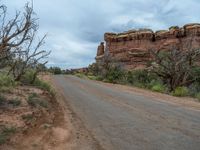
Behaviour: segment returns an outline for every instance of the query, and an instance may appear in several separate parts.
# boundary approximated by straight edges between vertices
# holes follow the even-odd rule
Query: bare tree
[[[7,14],[7,10],[6,6],[2,5],[0,5],[0,52],[1,56],[0,59],[7,59],[11,56],[16,53],[19,53],[18,48],[20,46],[25,42],[29,40],[31,40],[32,34],[33,33],[38,30],[37,18],[33,18],[34,14],[33,10],[33,6],[29,6],[29,4],[28,2],[25,6],[25,10],[23,13],[19,11],[20,12],[16,12],[15,16],[11,19],[8,20]]]
[[[38,64],[43,64],[44,66],[47,62],[48,61],[44,61],[50,53],[50,51],[42,50],[40,49],[43,44],[46,37],[46,35],[43,36],[37,43],[36,38],[36,37],[39,26],[37,22],[37,18],[34,17],[35,15],[32,4],[31,7],[28,2],[25,6],[25,10],[23,13],[19,11],[20,12],[16,12],[15,16],[13,19],[7,20],[7,18],[6,14],[7,10],[5,6],[4,5],[0,5],[0,20],[1,18],[0,27],[0,53],[2,54],[0,58],[0,62],[2,59],[4,63],[6,59],[7,60],[7,64],[9,67],[8,75],[12,74],[15,80],[18,82],[29,68],[35,69],[34,77],[33,78],[33,83],[35,79],[37,74],[41,69]]]
[[[197,49],[193,48],[192,43],[194,40],[192,37],[191,40],[185,45],[185,49],[183,48],[183,44],[181,40],[178,45],[174,47],[173,47],[167,51],[165,50],[160,50],[156,51],[150,50],[150,54],[151,53],[154,60],[152,64],[152,68],[151,71],[158,75],[162,80],[163,82],[169,86],[171,92],[172,91],[177,87],[180,86],[187,86],[194,82],[196,80],[195,79],[190,77],[192,77],[192,71],[195,66],[197,66],[197,62],[199,61],[200,53],[200,49]]]
[[[33,34],[30,40],[25,43],[22,47],[17,47],[20,53],[17,53],[10,64],[10,69],[8,73],[9,75],[11,72],[17,82],[18,81],[19,81],[24,73],[28,70],[26,69],[35,69],[35,78],[38,72],[39,73],[41,71],[40,67],[37,66],[40,64],[46,65],[47,61],[39,62],[42,60],[43,60],[49,56],[50,52],[51,51],[40,50],[40,48],[44,43],[44,42],[46,35],[40,40],[39,41],[35,47],[35,43],[34,45],[35,34]]]

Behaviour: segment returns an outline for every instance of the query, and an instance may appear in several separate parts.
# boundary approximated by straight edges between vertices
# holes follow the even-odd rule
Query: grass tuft
[[[27,101],[30,106],[35,107],[40,106],[46,108],[48,108],[48,104],[49,105],[47,101],[43,99],[40,98],[39,95],[35,94],[37,93],[31,93],[33,94],[29,95],[28,100],[29,101]]]

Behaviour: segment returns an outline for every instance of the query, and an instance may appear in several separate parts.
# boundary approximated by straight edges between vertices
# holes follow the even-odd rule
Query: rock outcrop
[[[120,64],[126,69],[133,69],[142,68],[146,67],[148,63],[151,58],[149,50],[157,51],[160,50],[169,50],[173,48],[178,48],[182,50],[185,50],[189,48],[200,48],[200,24],[195,23],[193,24],[187,24],[180,28],[177,26],[170,27],[169,30],[162,30],[154,32],[152,30],[148,29],[131,30],[123,33],[105,33],[104,38],[105,42],[105,48],[103,41],[98,48],[96,59],[97,63],[103,63],[106,57]]]

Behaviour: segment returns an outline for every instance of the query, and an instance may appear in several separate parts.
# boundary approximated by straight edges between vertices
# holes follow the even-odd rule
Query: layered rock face
[[[148,63],[152,58],[150,54],[150,50],[154,51],[163,50],[169,50],[173,48],[177,48],[181,50],[185,50],[193,48],[200,48],[200,24],[188,24],[180,28],[177,26],[170,27],[169,30],[163,30],[154,32],[149,29],[132,30],[122,33],[105,33],[104,37],[105,41],[105,48],[103,41],[98,48],[97,53],[96,59],[97,63],[103,63],[106,57],[112,61],[119,63],[123,67],[128,70],[142,68],[146,67]]]

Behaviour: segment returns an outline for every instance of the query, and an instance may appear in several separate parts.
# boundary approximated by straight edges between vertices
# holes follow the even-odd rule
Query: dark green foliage
[[[101,73],[101,71],[99,65],[96,63],[91,64],[93,65],[89,65],[88,69],[91,74],[92,72],[92,75],[97,76]]]
[[[128,83],[133,85],[136,86],[144,88],[148,88],[152,89],[151,88],[154,84],[154,82],[159,82],[157,81],[158,79],[155,75],[150,72],[146,70],[136,70],[131,72],[130,70],[127,74],[127,79]]]
[[[0,106],[4,105],[6,102],[6,97],[4,97],[4,96],[0,94]]]
[[[120,82],[125,74],[124,73],[120,67],[113,66],[115,67],[110,67],[108,71],[106,72],[105,77],[106,80],[111,83],[116,83]]]
[[[16,85],[16,84],[13,78],[12,77],[5,74],[1,74],[0,72],[0,88],[3,87],[12,87]]]
[[[197,93],[195,96],[198,100],[200,103],[200,93]]]
[[[57,74],[62,74],[62,72],[61,68],[57,67],[51,67],[47,70],[50,70],[48,71],[56,75]]]
[[[194,82],[199,84],[200,86],[200,67],[193,67],[192,70],[192,75],[190,76],[190,80],[193,80]]]

